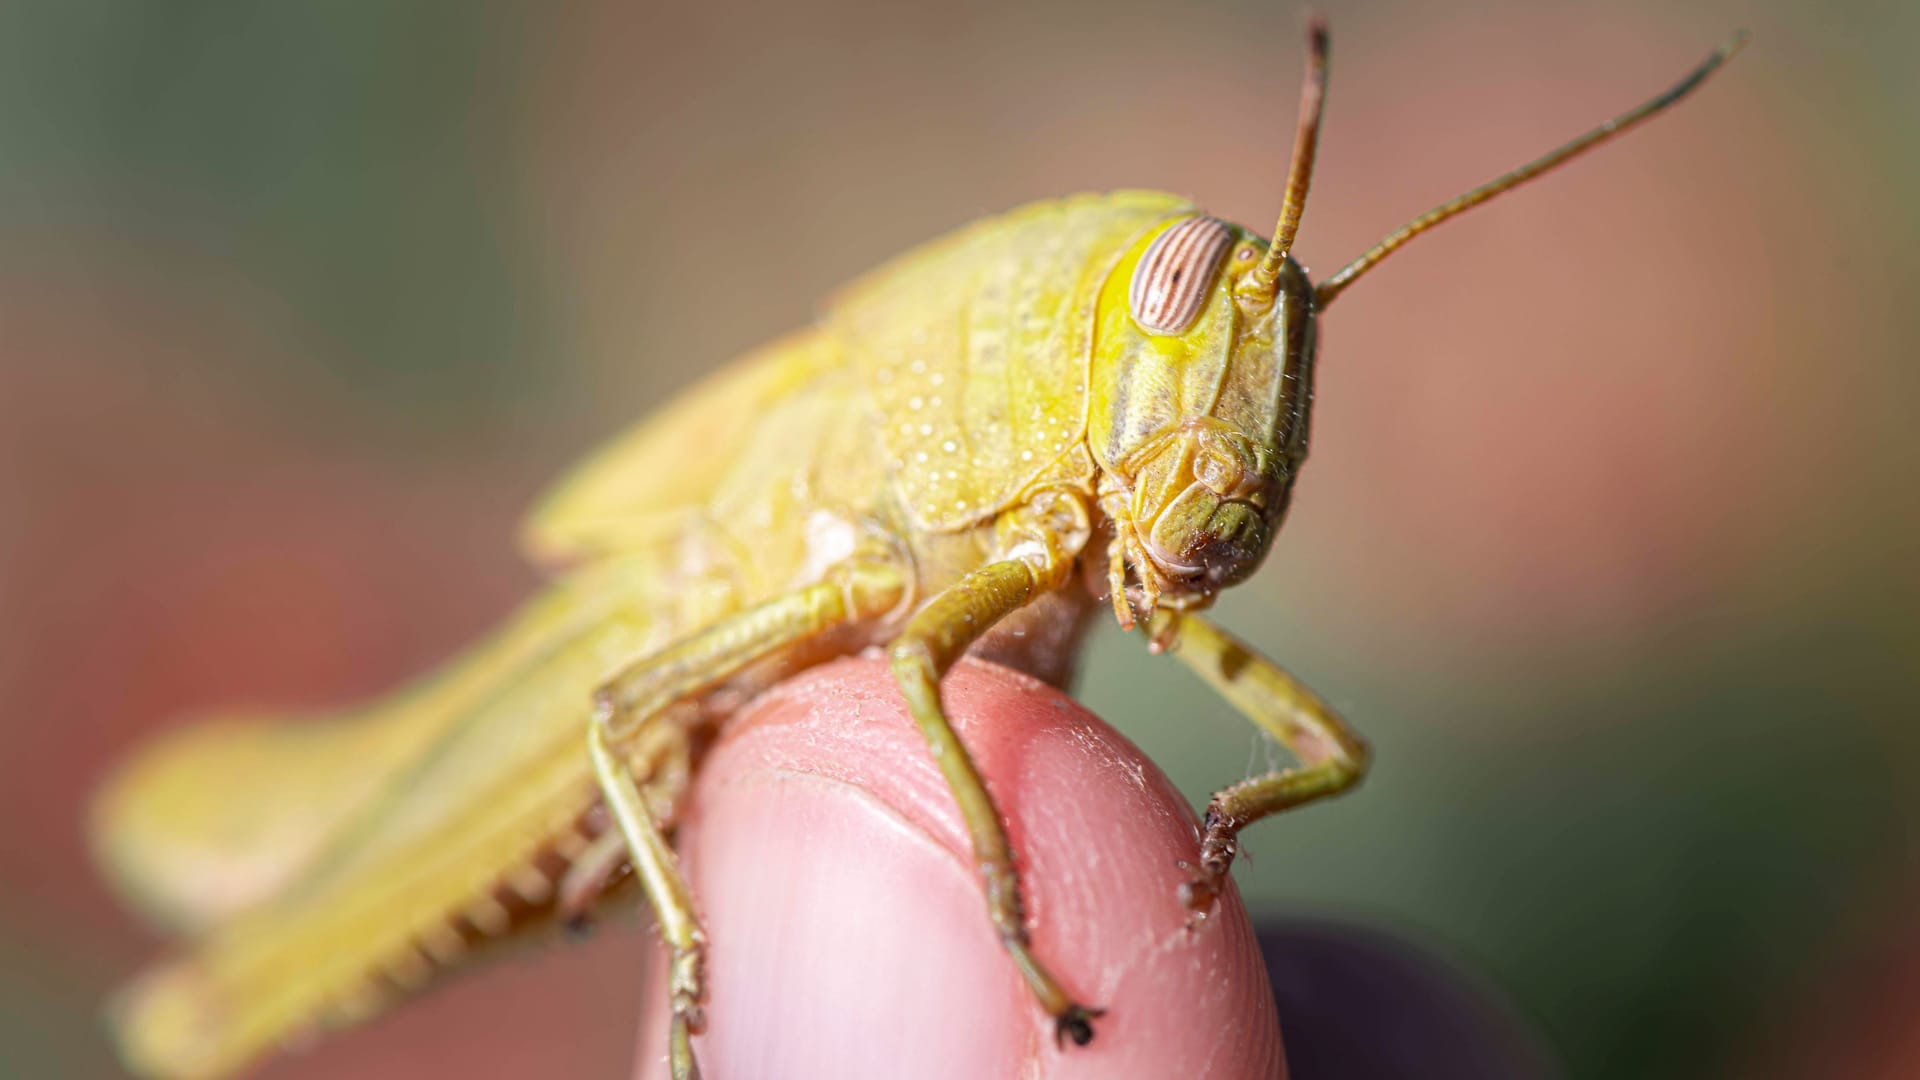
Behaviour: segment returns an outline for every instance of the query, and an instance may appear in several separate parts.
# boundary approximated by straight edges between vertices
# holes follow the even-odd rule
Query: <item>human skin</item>
[[[883,661],[869,657],[836,661],[790,681],[746,708],[710,753],[697,779],[677,844],[700,902],[709,939],[707,1032],[694,1043],[709,1080],[737,1077],[1281,1077],[1285,1069],[1272,993],[1245,908],[1231,886],[1210,918],[1192,929],[1177,894],[1199,836],[1193,809],[1137,748],[1061,692],[1002,667],[965,660],[943,682],[943,701],[1009,825],[1035,948],[1077,996],[1106,1008],[1091,1045],[1060,1047],[990,927],[961,819]],[[646,1012],[634,1076],[654,1080],[664,1075],[665,1013],[654,996]]]

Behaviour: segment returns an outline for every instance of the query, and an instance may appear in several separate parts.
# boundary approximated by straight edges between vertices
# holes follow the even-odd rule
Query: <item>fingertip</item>
[[[1034,950],[1090,1014],[1059,1027],[1035,1005],[989,925],[963,822],[882,661],[852,658],[806,673],[757,701],[730,725],[701,768],[678,843],[702,907],[709,938],[710,1030],[695,1042],[709,1080],[738,1076],[1280,1076],[1277,1021],[1255,940],[1236,893],[1229,887],[1214,918],[1191,930],[1177,895],[1196,842],[1197,821],[1176,790],[1133,746],[1063,694],[1002,667],[963,661],[942,684],[947,711],[996,798],[1018,856]],[[640,1075],[656,1075],[664,1027],[652,1020]]]

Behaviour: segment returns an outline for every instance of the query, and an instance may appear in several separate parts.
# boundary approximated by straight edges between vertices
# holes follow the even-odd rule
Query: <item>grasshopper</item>
[[[1665,93],[1528,164],[1421,215],[1318,284],[1290,253],[1309,189],[1327,83],[1328,36],[1314,19],[1292,161],[1272,242],[1166,194],[1123,192],[1038,203],[978,223],[902,257],[849,287],[813,326],[755,352],[708,379],[590,460],[531,515],[525,543],[556,580],[489,640],[398,697],[315,724],[236,720],[181,732],[138,758],[104,789],[95,810],[95,848],[126,893],[189,943],[122,996],[116,1026],[127,1063],[150,1076],[213,1077],[235,1073],[291,1037],[364,1018],[494,943],[525,938],[639,890],[668,949],[671,1074],[697,1075],[691,1038],[703,1028],[703,933],[669,840],[688,778],[717,727],[748,697],[809,664],[885,645],[895,679],[966,821],[991,925],[1060,1038],[1086,1044],[1100,1010],[1075,999],[1030,944],[1015,857],[992,799],[941,709],[942,674],[971,651],[1061,684],[1104,600],[1124,630],[1143,625],[1151,651],[1171,653],[1295,756],[1296,765],[1229,785],[1212,797],[1181,903],[1199,920],[1214,908],[1248,824],[1356,785],[1368,768],[1368,745],[1303,684],[1203,616],[1220,591],[1252,575],[1270,546],[1307,453],[1318,315],[1408,240],[1642,123],[1690,93],[1745,42],[1737,35]]]

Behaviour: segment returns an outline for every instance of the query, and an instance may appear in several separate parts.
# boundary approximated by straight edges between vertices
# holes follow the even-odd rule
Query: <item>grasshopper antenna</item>
[[[1660,95],[1535,160],[1422,214],[1385,238],[1315,288],[1316,307],[1323,310],[1350,285],[1413,238],[1474,207],[1530,181],[1655,116],[1685,98],[1746,44],[1750,35],[1742,29],[1679,82]],[[1293,193],[1290,181],[1287,206],[1293,207]]]
[[[1326,19],[1318,13],[1310,13],[1308,21],[1309,57],[1301,94],[1298,124],[1281,214],[1265,258],[1252,270],[1251,283],[1256,291],[1268,296],[1277,294],[1279,277],[1298,230],[1311,180],[1328,82],[1329,34]]]

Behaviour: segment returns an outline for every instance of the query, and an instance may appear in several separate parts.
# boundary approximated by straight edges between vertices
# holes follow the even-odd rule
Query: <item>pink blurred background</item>
[[[834,286],[926,237],[1033,198],[1095,188],[1163,187],[1263,229],[1276,212],[1301,61],[1298,10],[1277,4],[701,5],[484,5],[418,10],[34,3],[0,8],[0,1076],[118,1076],[96,1016],[105,992],[157,946],[93,877],[80,830],[85,795],[111,761],[189,712],[233,704],[322,705],[378,692],[481,632],[535,581],[511,547],[518,513],[567,462],[717,364],[805,320]],[[1694,100],[1624,141],[1411,247],[1345,297],[1324,323],[1314,458],[1268,568],[1223,605],[1227,620],[1308,677],[1376,741],[1380,767],[1361,793],[1255,831],[1241,883],[1261,911],[1328,914],[1417,935],[1506,993],[1574,1076],[1912,1075],[1920,966],[1913,930],[1920,507],[1914,492],[1920,153],[1919,14],[1873,3],[1574,6],[1492,1],[1457,7],[1328,4],[1336,46],[1325,142],[1297,253],[1324,275],[1397,223],[1663,88],[1738,25],[1755,44]],[[619,1074],[632,1046],[639,927],[485,972],[265,1076]],[[1227,708],[1111,631],[1098,635],[1081,694],[1199,798],[1265,760]]]

